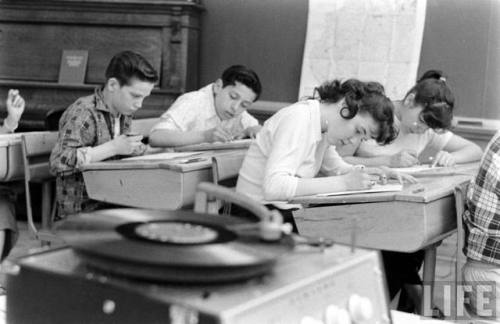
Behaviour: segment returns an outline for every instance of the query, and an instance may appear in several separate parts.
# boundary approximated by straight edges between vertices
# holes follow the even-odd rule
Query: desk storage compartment
[[[24,170],[22,152],[21,138],[20,134],[4,134],[0,136],[0,182],[5,182],[22,179],[24,175]]]

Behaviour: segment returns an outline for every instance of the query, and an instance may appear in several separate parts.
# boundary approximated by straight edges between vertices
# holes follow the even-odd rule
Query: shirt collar
[[[97,87],[95,90],[96,105],[96,109],[102,111],[109,113],[111,116],[111,110],[107,104],[105,103],[103,95],[103,87],[101,86],[102,87]],[[122,115],[120,114],[119,113],[117,117],[114,118],[118,118]]]
[[[205,92],[207,96],[209,104],[207,108],[207,112],[209,113],[210,119],[217,119],[218,121],[222,121],[221,120],[217,114],[215,107],[215,105],[214,96],[215,96],[213,88],[215,84],[213,83],[212,83],[202,88],[201,91]]]

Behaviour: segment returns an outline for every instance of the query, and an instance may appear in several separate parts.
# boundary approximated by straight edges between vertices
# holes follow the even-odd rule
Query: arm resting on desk
[[[207,142],[211,142],[208,135],[210,131],[191,131],[185,132],[173,130],[161,129],[153,130],[149,137],[149,144],[153,147],[166,147],[181,146],[202,143]]]
[[[449,152],[454,158],[456,163],[465,163],[472,162],[480,160],[483,152],[480,147],[476,144],[458,135],[454,135],[448,142],[442,150]]]

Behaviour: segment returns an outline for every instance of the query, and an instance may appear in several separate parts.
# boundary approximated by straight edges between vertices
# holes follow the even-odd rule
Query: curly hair
[[[328,81],[315,89],[319,96],[320,101],[330,103],[335,103],[345,98],[346,107],[348,111],[348,115],[341,115],[346,119],[351,119],[359,113],[368,114],[373,118],[378,125],[379,131],[376,140],[379,144],[387,144],[393,141],[398,135],[398,131],[394,124],[394,107],[392,101],[385,95],[384,88],[379,82],[363,82],[356,79],[350,79],[343,82],[338,80]]]

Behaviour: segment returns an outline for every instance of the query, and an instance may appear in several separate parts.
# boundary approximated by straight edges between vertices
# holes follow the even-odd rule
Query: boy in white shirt
[[[180,96],[162,116],[160,121],[152,128],[149,140],[150,146],[161,146],[165,147],[195,144],[206,142],[225,142],[237,138],[254,137],[260,129],[258,121],[245,111],[261,94],[261,83],[256,73],[242,65],[234,65],[224,71],[221,78],[210,84],[196,91],[190,92]]]

